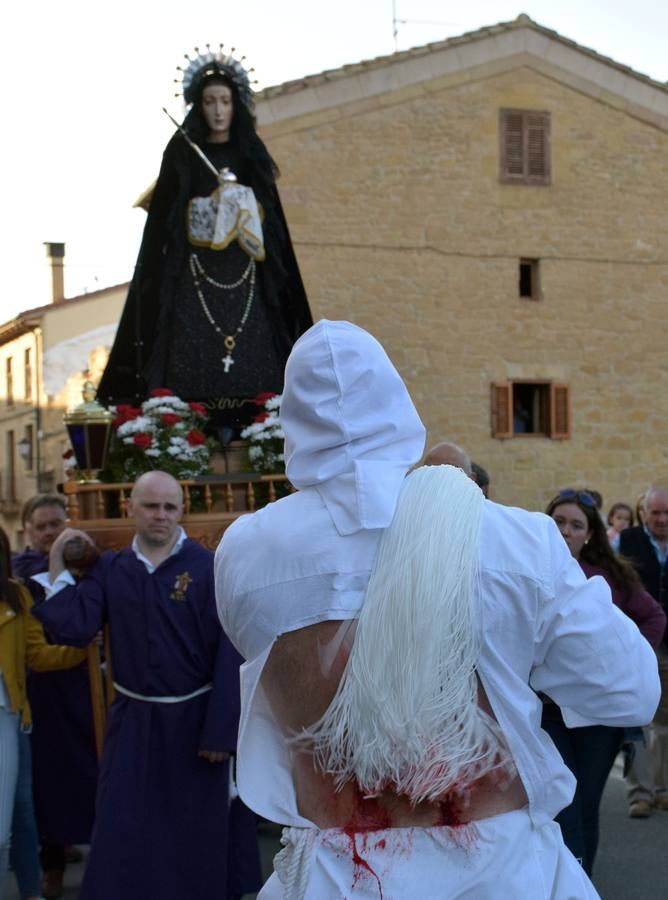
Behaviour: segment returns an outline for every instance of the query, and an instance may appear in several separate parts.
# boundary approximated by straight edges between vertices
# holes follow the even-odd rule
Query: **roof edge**
[[[127,291],[130,282],[122,282],[72,297],[60,300],[22,311],[13,318],[0,324],[0,344],[3,344],[33,330],[40,325],[42,318],[49,310],[60,309],[84,301],[94,299],[120,289]]]
[[[655,90],[666,96],[666,108],[668,117],[668,83],[659,82],[631,68],[561,35],[554,30],[544,27],[522,12],[515,20],[485,27],[440,41],[418,46],[402,51],[346,65],[265,88],[255,95],[261,124],[270,124],[284,118],[291,118],[290,112],[281,116],[272,115],[278,104],[304,91],[327,87],[331,89],[335,83],[361,76],[370,77],[380,69],[393,69],[427,56],[444,51],[457,51],[466,46],[490,39],[507,37],[523,30],[558,44],[563,47],[578,54],[596,64],[611,68],[641,85],[646,89]],[[644,104],[655,113],[661,102]],[[320,110],[331,104],[323,103]]]

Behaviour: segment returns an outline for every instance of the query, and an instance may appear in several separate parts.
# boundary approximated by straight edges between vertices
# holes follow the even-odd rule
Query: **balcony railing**
[[[182,523],[188,535],[200,541],[211,549],[215,549],[226,527],[240,515],[253,511],[294,491],[284,474],[262,475],[255,473],[234,473],[222,475],[203,476],[180,482],[184,493],[184,512]],[[101,547],[117,549],[129,543],[133,530],[132,523],[128,516],[127,503],[133,487],[133,483],[82,483],[68,480],[63,485],[70,525],[88,531]]]

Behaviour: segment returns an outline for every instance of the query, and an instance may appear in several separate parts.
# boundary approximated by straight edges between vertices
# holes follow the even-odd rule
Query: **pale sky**
[[[146,215],[131,204],[156,176],[163,148],[174,129],[160,109],[166,105],[179,121],[184,107],[174,96],[173,79],[184,53],[208,42],[236,47],[256,70],[260,88],[395,51],[393,7],[398,21],[397,48],[402,50],[515,18],[523,11],[540,24],[659,81],[668,82],[668,0],[516,0],[512,2],[473,0],[458,4],[434,0],[241,0],[231,3],[218,0],[59,0],[35,0],[6,10],[0,40],[2,67],[0,95],[4,117],[0,150],[4,214],[2,218],[0,322],[51,299],[43,241],[66,242],[65,288],[67,297],[130,280]],[[289,160],[276,160],[283,169],[289,168]]]

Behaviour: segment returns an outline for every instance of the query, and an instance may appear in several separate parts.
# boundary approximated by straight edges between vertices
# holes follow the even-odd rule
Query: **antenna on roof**
[[[392,23],[393,29],[394,51],[398,53],[398,25],[413,25],[432,26],[434,25],[452,27],[463,27],[461,23],[457,23],[431,20],[421,20],[403,19],[397,18],[396,0],[392,0]]]

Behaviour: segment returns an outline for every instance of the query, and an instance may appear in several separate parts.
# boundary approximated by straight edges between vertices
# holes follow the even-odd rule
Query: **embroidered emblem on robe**
[[[170,595],[170,599],[177,601],[185,601],[188,587],[193,580],[188,572],[184,572],[176,577],[172,593]]]

